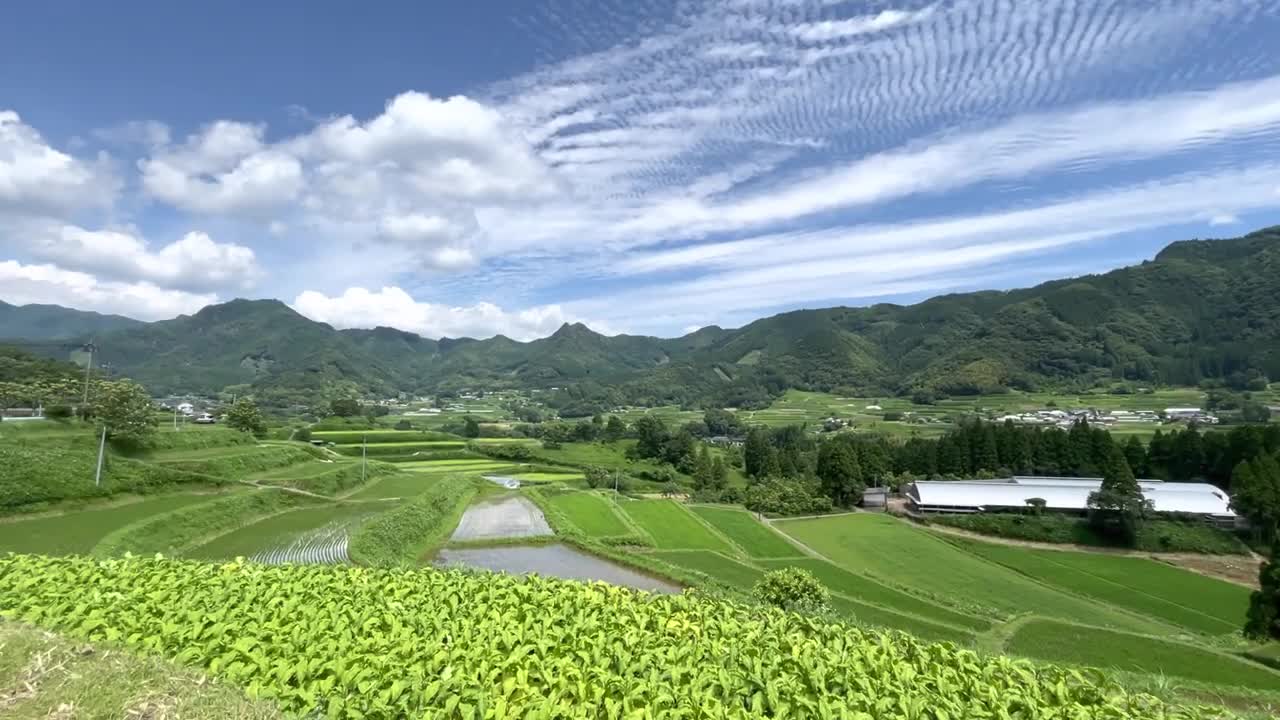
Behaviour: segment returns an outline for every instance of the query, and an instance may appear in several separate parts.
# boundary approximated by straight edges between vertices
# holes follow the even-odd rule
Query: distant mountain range
[[[74,342],[94,337],[102,361],[158,392],[214,392],[230,385],[248,385],[261,394],[300,403],[332,383],[348,381],[374,393],[471,388],[559,388],[560,405],[657,404],[754,405],[790,387],[878,394],[922,390],[951,394],[998,391],[1002,388],[1074,388],[1121,380],[1143,383],[1192,384],[1206,377],[1280,376],[1280,226],[1229,240],[1176,242],[1153,260],[1102,274],[1054,281],[1026,289],[945,295],[909,306],[885,304],[787,312],[732,330],[709,327],[676,339],[601,335],[580,324],[566,324],[549,337],[521,343],[502,336],[486,339],[429,339],[388,327],[341,331],[306,318],[276,300],[235,300],[170,320],[149,323],[50,306],[0,306],[0,339]]]

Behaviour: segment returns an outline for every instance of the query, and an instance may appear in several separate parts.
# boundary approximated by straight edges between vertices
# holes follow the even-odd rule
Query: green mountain
[[[141,321],[117,315],[108,315],[65,308],[60,306],[32,304],[17,306],[0,301],[0,339],[35,341],[88,338],[102,333],[144,325]]]
[[[738,329],[705,328],[677,339],[601,335],[580,324],[565,325],[549,337],[522,343],[506,338],[433,340],[390,328],[340,331],[304,318],[280,302],[236,300],[168,321],[132,324],[97,336],[101,357],[118,372],[134,377],[158,391],[213,391],[240,383],[302,403],[334,383],[351,383],[375,393],[480,387],[559,388],[550,397],[561,406],[585,409],[623,403],[659,404],[759,405],[789,387],[879,394],[927,390],[950,394],[994,393],[1007,388],[1073,389],[1121,380],[1144,383],[1193,384],[1208,377],[1244,384],[1264,376],[1280,379],[1280,228],[1270,228],[1237,239],[1173,243],[1150,261],[1102,274],[1050,282],[1032,288],[945,295],[907,306],[887,304],[794,311],[762,319]],[[0,319],[0,337],[11,335],[16,331]]]

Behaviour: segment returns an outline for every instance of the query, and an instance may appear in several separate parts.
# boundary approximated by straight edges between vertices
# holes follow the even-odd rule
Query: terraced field
[[[1080,594],[1179,626],[1191,631],[1212,635],[1232,634],[1238,631],[1249,604],[1249,590],[1234,584],[1185,571],[1145,559],[1069,551],[1039,550],[989,543],[959,540],[957,544],[969,552],[1004,565],[1039,581],[1066,591]]]
[[[137,498],[46,516],[10,519],[0,523],[0,553],[11,552],[58,555],[87,553],[107,535],[121,528],[146,518],[211,500],[214,495],[181,493],[143,498]]]
[[[693,506],[689,507],[695,514],[727,536],[750,556],[754,558],[781,558],[802,556],[803,552],[778,533],[758,521],[744,510],[728,507]]]
[[[270,564],[293,563],[327,564],[348,562],[347,547],[351,529],[370,515],[389,508],[387,503],[345,503],[293,510],[269,517],[219,537],[187,553],[191,557],[217,560],[244,557]]]
[[[704,525],[693,515],[681,505],[671,500],[623,500],[619,505],[632,522],[650,535],[658,549],[700,549],[721,551],[736,555],[734,548]]]
[[[970,607],[1008,617],[1030,612],[1048,617],[1145,633],[1172,634],[1173,628],[1157,620],[1129,614],[1111,606],[1051,588],[1013,570],[967,552],[927,532],[885,516],[861,513],[823,518],[777,522],[776,526],[848,571],[864,575],[962,609]]]
[[[578,529],[590,537],[615,537],[629,534],[633,531],[620,516],[613,502],[597,493],[585,492],[562,492],[545,494],[546,501],[559,511]]]

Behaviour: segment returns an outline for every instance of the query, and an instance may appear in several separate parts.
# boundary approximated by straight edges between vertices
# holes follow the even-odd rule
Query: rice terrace
[[[9,2],[0,25],[0,720],[1276,720],[1280,714],[1280,0],[892,0],[480,0],[463,3],[71,3]]]

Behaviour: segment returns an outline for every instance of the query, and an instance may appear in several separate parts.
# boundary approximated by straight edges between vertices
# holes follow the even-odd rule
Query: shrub
[[[309,442],[312,438],[312,430],[308,427],[301,427],[294,430],[293,435],[294,440],[302,442]]]
[[[755,585],[752,592],[755,598],[766,604],[786,610],[802,612],[823,612],[829,607],[830,593],[814,576],[804,569],[793,567],[788,567],[768,572]]]
[[[57,421],[65,421],[72,417],[72,408],[68,405],[59,404],[45,407],[44,412],[45,417]]]
[[[782,478],[770,478],[752,485],[746,490],[744,503],[747,508],[756,512],[777,515],[799,515],[829,512],[833,507],[830,498],[818,494],[802,479]]]
[[[401,419],[395,424],[394,429],[398,431],[408,431],[413,429],[413,427],[409,420],[405,419]]]

